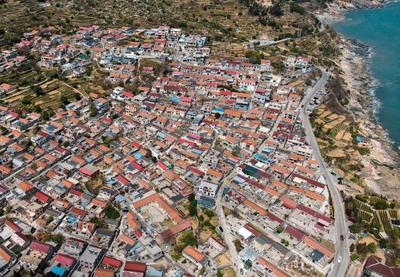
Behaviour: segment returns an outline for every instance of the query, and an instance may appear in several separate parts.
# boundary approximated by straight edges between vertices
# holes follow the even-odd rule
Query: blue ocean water
[[[375,94],[381,105],[376,114],[378,120],[383,127],[388,130],[389,136],[393,141],[397,149],[400,145],[400,3],[391,3],[380,9],[364,9],[348,11],[345,15],[346,20],[332,25],[335,29],[346,37],[355,39],[371,47],[374,53],[370,61],[370,68],[372,73],[379,83],[375,90]]]

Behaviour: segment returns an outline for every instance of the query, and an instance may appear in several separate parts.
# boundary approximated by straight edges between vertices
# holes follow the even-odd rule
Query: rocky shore
[[[323,23],[328,24],[328,25],[340,20],[344,20],[343,12],[354,9],[369,8],[379,8],[387,3],[392,1],[388,0],[337,0],[327,4],[329,6],[317,16]]]
[[[377,82],[370,73],[368,66],[368,60],[371,54],[371,50],[366,46],[354,41],[342,38],[342,56],[339,63],[342,71],[340,75],[344,80],[349,91],[349,101],[348,110],[352,113],[361,133],[369,138],[371,153],[362,157],[363,170],[362,175],[365,181],[367,188],[379,194],[400,200],[400,196],[397,192],[400,181],[400,159],[398,151],[394,149],[393,144],[390,140],[387,131],[381,127],[374,114],[374,111],[379,104],[375,98],[373,92]]]
[[[389,138],[387,131],[383,129],[375,117],[374,112],[379,107],[379,103],[373,93],[377,82],[372,75],[369,69],[369,61],[370,57],[373,53],[369,47],[357,41],[348,39],[340,36],[340,45],[341,55],[337,63],[340,69],[340,77],[344,80],[346,88],[349,92],[349,103],[346,108],[352,114],[360,133],[369,138],[369,143],[371,151],[369,155],[361,156],[361,162],[363,166],[361,174],[365,182],[365,189],[400,201],[400,195],[398,192],[400,181],[400,158],[399,151],[395,149]],[[332,22],[343,19],[342,14],[345,9],[354,8],[377,7],[382,5],[385,1],[337,1],[329,7],[328,11],[318,17],[324,24],[332,24]]]

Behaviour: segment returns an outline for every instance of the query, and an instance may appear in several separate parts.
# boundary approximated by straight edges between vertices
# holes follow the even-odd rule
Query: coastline
[[[349,103],[345,108],[353,117],[361,133],[369,138],[371,154],[360,157],[363,167],[361,173],[366,185],[365,190],[400,200],[397,184],[400,184],[400,156],[398,150],[390,139],[387,131],[381,126],[376,117],[375,112],[379,105],[379,100],[374,96],[374,91],[378,83],[370,70],[369,60],[373,53],[370,47],[352,39],[345,38],[343,35],[339,34],[340,42],[339,46],[341,55],[337,62],[341,71],[338,75],[344,80],[346,88],[349,92]],[[359,5],[349,4],[346,9],[336,4],[330,6],[327,12],[319,15],[320,21],[326,25],[331,25],[338,21],[344,20],[344,12],[350,9],[361,8],[374,8],[381,7],[390,1],[371,1],[368,6],[362,1],[363,5]]]

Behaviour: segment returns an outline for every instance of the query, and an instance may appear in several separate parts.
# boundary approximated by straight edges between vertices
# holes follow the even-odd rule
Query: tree
[[[44,110],[45,111],[42,111],[41,115],[43,120],[46,121],[48,121],[50,119],[50,115],[49,115],[48,111]]]
[[[245,267],[248,269],[250,269],[252,266],[252,262],[249,258],[245,263]]]
[[[210,218],[214,217],[215,216],[215,212],[214,211],[209,209],[205,209],[204,211],[204,215],[205,214]]]
[[[356,234],[360,232],[361,232],[361,228],[359,224],[357,223],[355,223],[351,225],[350,228],[351,232]]]
[[[369,253],[375,253],[377,249],[377,245],[375,243],[371,243],[367,245],[367,249]]]
[[[48,241],[52,241],[58,244],[61,244],[64,240],[64,239],[63,235],[59,233],[55,234],[54,234],[50,232],[44,232],[39,234],[42,240],[46,242]]]
[[[116,209],[111,205],[109,205],[105,210],[105,214],[107,218],[116,219],[120,217],[120,214],[117,209]]]
[[[185,247],[186,246],[190,245],[192,246],[196,246],[197,248],[197,241],[193,233],[193,232],[190,231],[185,234],[184,235],[182,239],[182,241]]]
[[[188,201],[189,199],[189,212],[190,216],[197,216],[197,201],[194,196],[193,193],[191,196],[190,194]]]
[[[67,96],[63,95],[61,95],[60,100],[60,101],[62,105],[66,105],[70,103],[70,102]]]
[[[249,59],[250,63],[255,64],[260,64],[263,57],[263,53],[260,51],[248,50],[247,52],[246,50],[245,56]]]
[[[276,16],[278,16],[279,17],[284,15],[284,13],[279,3],[277,3],[273,5],[270,9],[270,14]]]
[[[42,110],[40,106],[34,106],[33,111],[37,113],[40,113]]]
[[[290,12],[294,13],[292,12],[298,13],[302,15],[305,14],[305,10],[304,7],[303,7],[296,3],[292,2],[291,4],[290,2]]]
[[[379,242],[380,249],[381,248],[385,249],[387,246],[387,240],[383,239],[380,239]]]
[[[350,246],[350,252],[353,252],[355,250],[355,246],[356,245],[352,244]]]
[[[281,225],[279,225],[276,230],[277,233],[282,233],[284,231],[284,227]]]
[[[90,116],[93,117],[97,115],[98,114],[98,110],[94,104],[93,101],[91,101],[89,106]]]
[[[30,88],[37,96],[41,96],[45,95],[45,93],[43,89],[39,86],[31,86]]]
[[[104,219],[98,218],[99,217],[94,217],[89,221],[95,224],[98,228],[102,228],[106,227],[106,223],[105,223]]]
[[[234,246],[235,246],[237,252],[239,252],[241,250],[242,246],[241,245],[241,241],[238,239],[237,239],[232,242],[234,242]]]
[[[81,96],[79,93],[75,93],[74,96],[75,100],[79,101],[79,99],[80,101],[82,97]]]
[[[26,96],[21,100],[21,104],[25,106],[29,105],[33,102],[32,101],[31,97],[27,96]]]
[[[389,205],[385,199],[377,199],[373,204],[372,202],[373,207],[378,210],[381,210],[386,209],[390,206]]]
[[[54,217],[53,216],[49,216],[46,221],[47,224],[50,224],[54,219]]]

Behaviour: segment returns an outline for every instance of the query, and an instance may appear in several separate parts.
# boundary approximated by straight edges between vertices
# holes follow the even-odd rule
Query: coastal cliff
[[[389,0],[334,0],[326,3],[326,7],[319,13],[318,18],[323,22],[329,24],[335,21],[343,19],[343,12],[347,10],[367,8],[378,8],[383,6],[384,4],[389,2]]]
[[[333,5],[338,5],[336,6],[340,8],[343,9],[365,8],[374,8],[382,6],[388,0],[337,0],[330,4]]]
[[[330,158],[336,169],[347,181],[341,188],[351,194],[367,191],[399,200],[398,187],[400,180],[400,158],[399,153],[393,146],[387,133],[377,121],[374,115],[374,111],[378,105],[373,93],[376,82],[369,69],[368,61],[372,53],[369,47],[357,41],[345,38],[339,34],[336,44],[341,53],[335,61],[336,65],[334,70],[336,85],[330,87],[331,94],[325,103],[329,111],[346,117],[349,124],[352,128],[353,134],[353,143],[346,144],[338,140],[336,144],[339,150],[328,152],[327,158]],[[318,17],[324,25],[329,25],[336,21],[341,20],[343,11],[348,9],[363,8],[373,8],[382,6],[387,1],[381,0],[372,1],[362,0],[339,0],[329,3],[327,8],[319,13]],[[366,151],[354,142],[356,133],[368,138],[368,143],[363,144]],[[328,157],[332,152],[334,157]]]

